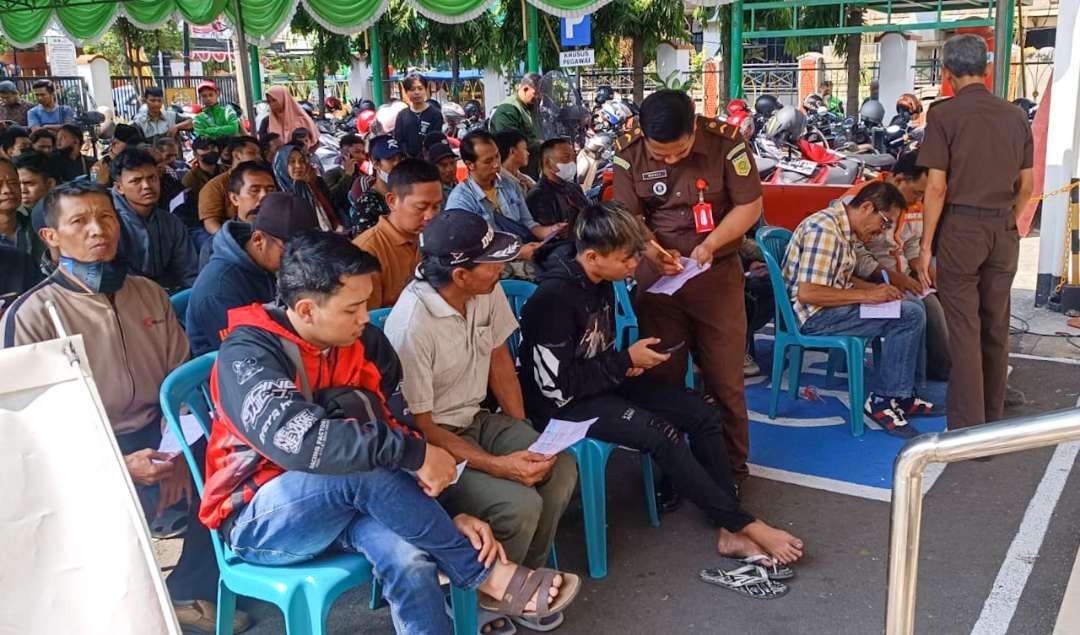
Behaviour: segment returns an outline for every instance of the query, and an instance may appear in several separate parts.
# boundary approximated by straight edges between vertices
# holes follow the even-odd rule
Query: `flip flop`
[[[167,539],[179,537],[185,533],[188,527],[187,510],[182,511],[174,507],[164,510],[161,514],[154,519],[150,528],[152,537],[158,539]]]
[[[762,568],[770,580],[777,581],[787,580],[793,578],[795,574],[791,568],[777,563],[770,557],[764,554],[756,554],[743,558],[735,558],[734,560],[744,565],[756,566]]]
[[[788,594],[789,588],[785,583],[770,580],[766,574],[764,568],[753,565],[748,565],[726,572],[718,568],[702,570],[699,575],[700,579],[706,583],[730,590],[750,598],[761,599],[776,599]]]
[[[541,619],[561,613],[576,598],[581,586],[581,578],[574,574],[543,568],[532,571],[519,565],[515,569],[501,600],[484,594],[479,595],[479,607],[487,611],[512,617],[520,617],[539,622]],[[563,576],[563,582],[556,597],[549,597],[555,575]],[[525,607],[533,595],[537,595],[537,608],[528,612]]]

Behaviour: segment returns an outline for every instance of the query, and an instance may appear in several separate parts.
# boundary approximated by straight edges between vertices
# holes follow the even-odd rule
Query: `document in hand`
[[[575,422],[551,419],[541,436],[527,449],[535,453],[550,456],[556,455],[582,439],[587,435],[588,430],[598,419],[595,418],[580,422]]]
[[[454,479],[451,483],[451,485],[456,484],[460,478],[465,469],[467,465],[467,461],[462,461],[456,465],[456,475]]]
[[[865,319],[898,319],[901,314],[901,307],[902,301],[898,300],[877,304],[860,304],[860,318]]]
[[[709,264],[702,268],[696,261],[686,257],[682,257],[680,261],[684,269],[677,274],[669,276],[663,276],[647,289],[648,292],[653,293],[669,295],[673,295],[680,289],[691,279],[699,275],[709,268]]]
[[[192,445],[203,436],[203,429],[196,417],[190,414],[180,416],[181,426],[188,445]],[[174,434],[171,426],[166,426],[162,434],[162,438],[159,446],[158,451],[164,454],[177,455],[182,451],[179,441]]]

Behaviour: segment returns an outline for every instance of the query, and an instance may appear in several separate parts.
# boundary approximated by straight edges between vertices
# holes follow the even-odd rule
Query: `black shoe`
[[[655,493],[658,512],[661,514],[667,514],[672,513],[681,508],[682,498],[674,488],[667,487],[662,483],[658,485]]]

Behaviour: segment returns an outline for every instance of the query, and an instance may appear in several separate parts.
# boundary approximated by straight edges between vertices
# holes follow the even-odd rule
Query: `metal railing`
[[[205,80],[215,81],[222,102],[238,103],[240,99],[235,77],[215,75],[211,76],[182,76],[178,75],[162,76],[148,76],[112,75],[111,80],[114,111],[119,118],[129,120],[135,116],[142,104],[142,93],[145,88],[154,86],[162,88],[166,93],[166,105],[173,102],[183,106],[190,105],[198,99],[195,93],[198,84]]]
[[[960,430],[923,435],[907,443],[895,460],[889,557],[886,621],[885,635],[909,635],[914,632],[916,591],[923,495],[923,471],[928,463],[947,463],[1055,445],[1064,442],[1080,439],[1080,409],[1060,412],[984,425]]]
[[[55,95],[58,103],[72,107],[79,113],[87,112],[93,105],[85,80],[80,76],[13,76],[0,78],[14,82],[22,99],[32,104],[37,104],[32,85],[35,81],[46,79],[52,81],[55,88]]]

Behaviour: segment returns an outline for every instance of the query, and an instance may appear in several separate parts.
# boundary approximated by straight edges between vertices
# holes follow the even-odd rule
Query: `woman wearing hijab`
[[[344,231],[330,202],[324,185],[318,178],[310,164],[305,150],[296,145],[288,144],[278,149],[273,162],[273,173],[280,191],[288,192],[301,197],[308,201],[316,212],[320,227],[325,231]]]
[[[265,118],[260,126],[259,135],[260,139],[271,133],[277,134],[283,140],[289,140],[293,138],[293,133],[299,129],[305,129],[307,133],[305,143],[306,149],[313,150],[318,146],[320,135],[319,130],[311,118],[291,96],[285,87],[280,85],[269,88],[266,94],[266,101],[270,109],[269,115]]]

